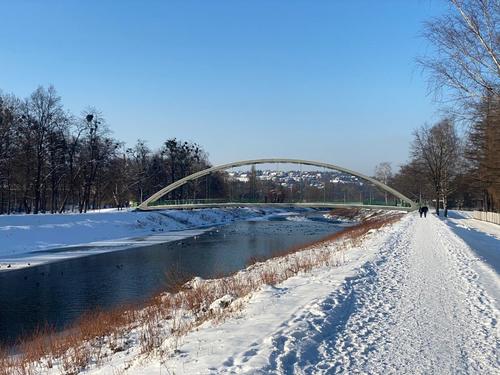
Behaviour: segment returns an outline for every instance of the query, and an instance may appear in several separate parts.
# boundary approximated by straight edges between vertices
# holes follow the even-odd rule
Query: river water
[[[269,220],[237,222],[214,228],[198,236],[176,241],[75,258],[13,271],[0,273],[0,342],[13,343],[19,336],[47,323],[60,329],[79,317],[82,313],[99,307],[105,309],[122,304],[140,303],[158,291],[168,289],[169,279],[168,274],[194,275],[207,278],[236,271],[245,267],[252,258],[266,258],[293,246],[302,245],[320,239],[341,229],[339,223],[323,218],[320,211],[296,216],[277,216]]]

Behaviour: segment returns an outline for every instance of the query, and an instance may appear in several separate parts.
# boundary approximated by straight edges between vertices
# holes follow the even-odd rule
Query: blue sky
[[[415,63],[415,56],[426,53],[428,45],[420,36],[423,21],[444,12],[445,6],[443,0],[238,1],[189,1],[0,1],[0,11],[2,15],[0,61],[0,89],[25,97],[39,85],[54,84],[67,109],[77,114],[90,105],[100,108],[117,138],[131,145],[139,138],[146,139],[152,148],[158,147],[167,138],[174,137],[197,142],[207,150],[213,163],[217,164],[241,159],[282,156],[330,162],[371,174],[377,162],[390,161],[396,166],[406,160],[413,129],[438,117],[438,109],[427,92],[426,80]]]

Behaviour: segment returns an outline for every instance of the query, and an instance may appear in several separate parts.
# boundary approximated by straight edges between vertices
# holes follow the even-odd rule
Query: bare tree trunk
[[[439,191],[437,191],[436,194],[436,215],[439,216],[440,196]]]

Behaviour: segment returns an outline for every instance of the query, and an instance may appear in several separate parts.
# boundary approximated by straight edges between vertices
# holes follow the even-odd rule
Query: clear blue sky
[[[370,174],[377,162],[390,161],[396,166],[407,159],[412,130],[423,123],[436,120],[438,108],[427,94],[427,84],[414,59],[429,47],[419,36],[423,21],[446,10],[442,0],[418,0],[240,1],[236,0],[218,1],[48,1],[0,0],[1,27],[0,70],[0,89],[25,97],[39,85],[54,84],[67,109],[77,114],[90,105],[100,108],[117,138],[131,145],[139,138],[145,139],[155,149],[169,136],[199,142],[208,152],[214,164],[242,159],[277,156],[303,158],[335,163]]]

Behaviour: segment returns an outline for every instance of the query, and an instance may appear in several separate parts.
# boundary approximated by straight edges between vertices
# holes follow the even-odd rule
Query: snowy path
[[[182,356],[172,358],[162,365],[143,365],[130,369],[132,373],[183,373],[317,374],[344,373],[397,374],[444,374],[459,373],[500,374],[500,335],[498,325],[499,313],[492,298],[482,287],[475,265],[479,261],[468,246],[443,222],[431,215],[422,220],[412,213],[390,231],[367,242],[370,247],[354,251],[350,261],[350,273],[344,266],[333,270],[324,270],[288,280],[274,290],[265,290],[254,297],[242,319],[232,319],[216,327],[206,327],[188,336],[181,350]]]
[[[414,373],[436,374],[457,373],[498,373],[499,334],[497,324],[498,316],[490,299],[476,282],[477,276],[470,266],[473,261],[468,248],[441,222],[432,216],[421,220],[415,217],[406,223],[406,227],[392,236],[377,258],[365,266],[357,277],[347,280],[343,287],[332,293],[319,303],[304,310],[287,323],[287,328],[273,335],[274,347],[269,356],[269,364],[258,371],[249,371],[264,373]],[[237,369],[227,368],[228,373]]]

